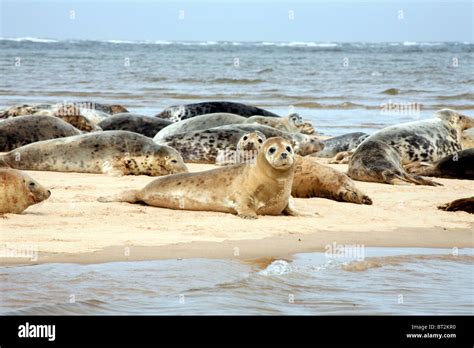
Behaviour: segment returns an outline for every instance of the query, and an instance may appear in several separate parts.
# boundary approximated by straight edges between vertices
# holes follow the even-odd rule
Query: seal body
[[[164,128],[172,124],[171,121],[153,117],[130,113],[118,113],[103,120],[97,125],[104,130],[123,130],[138,133],[152,138]]]
[[[306,134],[310,134],[314,133],[314,129],[311,124],[303,122],[302,118],[296,114],[292,114],[287,117],[275,117],[257,116],[245,117],[233,114],[223,113],[210,114],[202,115],[176,122],[164,128],[156,134],[155,141],[176,134],[199,130],[208,129],[226,125],[249,124],[255,123],[274,128],[282,131],[291,132],[301,132]]]
[[[7,119],[0,122],[0,151],[9,151],[27,144],[50,139],[79,135],[81,132],[70,124],[57,118],[49,116],[21,116]]]
[[[474,180],[474,148],[464,150],[460,151],[445,157],[438,161],[432,164],[415,163],[407,166],[406,170],[410,173],[425,176],[460,179],[467,179]]]
[[[425,185],[437,185],[434,182],[406,172],[402,165],[420,161],[431,163],[439,160],[444,157],[461,150],[461,139],[463,131],[474,126],[474,119],[451,110],[443,109],[435,114],[436,118],[388,127],[376,132],[364,140],[356,149],[349,162],[348,175],[355,180],[380,182],[393,184],[407,182]]]
[[[105,132],[83,134],[81,135],[37,142],[15,149],[0,157],[0,161],[12,168],[31,170],[91,173],[105,173],[113,175],[148,175],[155,176],[186,172],[187,169],[181,157],[177,151],[169,147],[157,145],[149,138],[136,133],[124,131],[103,131]]]
[[[271,138],[264,143],[255,163],[246,163],[224,167],[202,172],[172,175],[155,180],[140,190],[127,191],[114,197],[108,197],[98,198],[102,202],[111,202],[115,201],[132,203],[141,202],[154,206],[175,209],[206,211],[213,211],[238,214],[242,218],[257,218],[257,215],[278,215],[282,214],[299,215],[291,207],[289,202],[294,168],[294,154],[290,142],[282,138]]]
[[[313,159],[309,157],[296,156],[296,161],[295,172],[292,187],[292,197],[303,198],[319,197],[339,201],[371,205],[372,201],[369,197],[358,189],[353,181],[346,175],[336,170],[318,163]]]
[[[42,186],[25,173],[14,169],[8,169],[0,168],[0,214],[11,213],[18,214],[22,212],[30,206],[41,202],[49,198],[51,194],[51,192]]]
[[[426,185],[435,186],[439,184],[416,175],[411,175],[407,173],[403,167],[400,156],[394,148],[380,141],[371,140],[367,139],[366,141],[362,142],[349,160],[348,173],[349,177],[355,180],[393,184],[407,183],[413,183],[421,185]]]
[[[439,209],[447,211],[463,211],[467,212],[471,214],[474,214],[474,196],[471,196],[473,197],[458,199],[453,201],[442,205],[438,206],[438,210]]]
[[[279,116],[266,110],[253,106],[240,103],[221,101],[214,101],[212,102],[205,102],[190,104],[172,106],[167,108],[155,116],[157,117],[167,119],[175,122],[201,115],[216,113],[227,113],[234,114],[246,117],[257,115],[275,117]]]
[[[175,148],[183,157],[186,162],[197,163],[215,163],[218,156],[219,152],[237,151],[236,145],[239,141],[241,137],[248,133],[258,131],[269,138],[273,136],[282,136],[286,139],[295,143],[295,151],[302,155],[320,150],[323,146],[319,140],[312,136],[297,133],[293,134],[287,133],[268,127],[259,125],[254,127],[235,127],[231,126],[225,126],[191,132],[177,134],[159,140],[158,144],[169,146]],[[265,132],[261,132],[262,128]]]
[[[335,157],[339,153],[352,150],[356,148],[359,144],[369,136],[368,134],[361,132],[354,132],[331,138],[322,141],[324,145],[324,149],[314,154],[316,157],[329,158]]]

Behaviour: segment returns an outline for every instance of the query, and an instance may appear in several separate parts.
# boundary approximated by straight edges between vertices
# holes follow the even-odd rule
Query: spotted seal
[[[258,125],[256,127],[240,128],[241,125],[225,126],[191,132],[175,134],[175,135],[161,139],[157,143],[175,148],[183,157],[185,162],[198,163],[208,163],[215,164],[219,152],[235,152],[238,141],[246,133],[258,131],[263,134],[268,138],[273,137],[283,137],[293,142],[295,150],[298,154],[305,155],[320,150],[323,146],[319,140],[313,136],[296,133],[292,134],[280,131],[270,127]]]
[[[0,215],[8,213],[18,214],[22,212],[30,206],[41,202],[49,198],[52,193],[25,173],[14,169],[10,169],[0,168]]]
[[[419,162],[409,164],[404,168],[410,173],[425,176],[446,178],[463,179],[467,179],[474,180],[474,148],[464,150],[460,151],[445,157],[438,161],[432,164],[421,163]]]
[[[312,155],[315,156],[325,158],[331,158],[342,152],[349,151],[354,149],[364,140],[370,135],[362,132],[354,132],[338,136],[323,140],[322,141],[324,145],[324,149]]]
[[[403,165],[419,161],[431,163],[460,150],[461,150],[461,137],[463,130],[474,127],[474,119],[448,109],[444,109],[435,113],[435,117],[430,119],[406,123],[385,128],[376,132],[364,140],[357,148],[349,161],[348,174],[354,180],[369,181],[394,184],[404,182],[426,185],[438,185],[432,181],[406,172]]]
[[[218,127],[227,125],[248,124],[255,123],[274,128],[288,132],[300,132],[306,134],[314,134],[314,129],[310,123],[306,122],[297,114],[291,114],[286,117],[275,117],[257,116],[245,117],[233,114],[225,113],[216,113],[210,114],[202,115],[176,122],[171,124],[157,133],[154,139],[156,141],[176,134]]]
[[[170,147],[157,145],[149,138],[136,133],[124,131],[106,131],[95,133],[90,133],[63,138],[42,141],[23,146],[0,156],[0,161],[12,168],[30,170],[91,173],[104,173],[112,175],[148,175],[155,176],[186,172],[187,168],[178,152]]]
[[[241,163],[250,162],[256,159],[258,153],[266,139],[265,135],[260,132],[256,131],[254,132],[246,133],[240,138],[236,146],[236,151],[223,150],[225,151],[219,151],[216,160],[216,165],[223,165],[236,164]]]
[[[142,189],[123,192],[116,196],[98,198],[102,202],[127,202],[131,203],[142,202],[152,206],[175,209],[202,211],[212,211],[236,214],[243,218],[256,219],[258,215],[279,215],[284,214],[297,216],[302,214],[295,211],[290,204],[290,195],[294,169],[294,152],[290,142],[283,138],[270,138],[264,143],[255,163],[245,163],[199,172],[172,175],[156,179]]]
[[[138,133],[146,136],[152,138],[159,132],[166,127],[173,124],[171,121],[163,119],[132,113],[118,113],[103,120],[97,125],[104,130],[123,130]]]
[[[0,122],[0,151],[10,151],[21,146],[39,141],[57,138],[72,136],[81,134],[81,132],[70,124],[55,117],[47,116],[18,116],[20,117],[10,118]]]
[[[253,106],[240,103],[221,101],[212,101],[210,102],[205,102],[190,104],[170,106],[154,117],[168,119],[175,122],[201,115],[216,113],[227,113],[234,114],[246,117],[257,115],[275,117],[279,116],[266,110]]]

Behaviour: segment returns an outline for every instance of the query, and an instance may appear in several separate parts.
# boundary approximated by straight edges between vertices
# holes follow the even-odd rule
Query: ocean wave
[[[267,68],[257,71],[257,74],[262,74],[266,73],[273,72],[273,69],[271,68]]]
[[[474,264],[474,257],[471,255],[461,255],[443,254],[439,255],[433,254],[435,255],[404,255],[381,257],[375,257],[360,261],[354,261],[343,265],[342,268],[347,271],[356,272],[366,271],[370,269],[388,266],[397,266],[401,264],[418,262],[423,261],[448,261],[466,264]]]
[[[0,41],[7,41],[22,42],[26,42],[45,43],[55,43],[60,41],[58,40],[41,38],[29,37],[21,37],[19,38],[0,38]]]
[[[474,100],[474,93],[461,93],[463,94],[452,95],[448,95],[450,96],[444,95],[436,96],[436,99],[445,100],[456,100],[461,99]]]
[[[226,84],[241,84],[245,85],[252,84],[257,84],[265,82],[264,80],[260,79],[243,79],[223,78],[217,78],[215,79],[210,81],[211,83]]]
[[[255,43],[255,45],[269,46],[286,47],[313,47],[328,48],[337,47],[340,45],[336,43],[327,43],[307,42],[303,42],[295,41],[293,42],[263,42]]]

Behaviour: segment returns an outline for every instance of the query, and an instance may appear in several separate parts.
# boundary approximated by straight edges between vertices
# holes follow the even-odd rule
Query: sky
[[[63,39],[170,41],[287,41],[320,42],[400,42],[473,41],[474,29],[474,15],[473,2],[452,0],[436,1],[379,1],[259,0],[220,0],[156,1],[86,0],[78,1],[56,0],[0,0],[0,37],[8,38],[29,37]]]

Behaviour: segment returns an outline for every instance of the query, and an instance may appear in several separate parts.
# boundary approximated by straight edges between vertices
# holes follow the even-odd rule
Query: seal
[[[27,144],[45,140],[73,136],[81,134],[81,132],[70,124],[55,117],[47,116],[17,116],[19,117],[10,118],[0,122],[0,151],[9,151]]]
[[[423,185],[440,185],[432,181],[406,172],[403,166],[418,161],[433,163],[444,157],[461,150],[461,137],[464,130],[474,126],[474,119],[448,109],[444,109],[435,113],[435,117],[431,119],[406,123],[385,128],[376,132],[365,139],[356,149],[349,162],[348,173],[351,178],[357,180],[395,184],[405,182]]]
[[[429,164],[417,162],[405,166],[405,169],[410,173],[424,176],[459,179],[467,179],[474,180],[474,148],[463,150],[445,157],[438,161],[432,164]]]
[[[473,197],[458,199],[453,201],[442,205],[438,206],[438,209],[448,211],[464,211],[470,213],[470,214],[474,214],[474,196],[471,196]]]
[[[258,125],[247,125],[241,129],[241,125],[231,125],[196,131],[176,134],[156,141],[159,145],[165,145],[174,148],[181,153],[185,162],[196,163],[208,163],[215,164],[219,152],[235,152],[237,143],[245,134],[258,131],[263,134],[268,138],[273,137],[282,137],[294,143],[294,148],[297,153],[303,155],[321,150],[323,145],[316,137],[297,133],[290,134],[270,127]]]
[[[435,182],[416,175],[408,174],[403,167],[399,153],[392,147],[380,141],[368,139],[361,143],[352,156],[349,161],[348,172],[349,177],[355,180],[393,184],[412,183],[422,185],[436,186],[441,185]]]
[[[0,118],[8,118],[12,117],[28,115],[32,115],[42,110],[46,110],[51,109],[52,105],[53,104],[24,104],[20,105],[15,105],[1,111],[0,112]]]
[[[97,125],[104,130],[122,130],[134,132],[152,138],[159,132],[166,127],[172,124],[172,122],[167,120],[133,113],[118,113],[103,120]]]
[[[291,114],[286,117],[275,117],[257,116],[245,117],[233,114],[225,113],[216,113],[210,114],[202,115],[176,122],[168,126],[157,133],[154,139],[156,141],[176,134],[218,127],[227,125],[248,124],[256,123],[288,132],[300,132],[306,134],[311,134],[315,132],[315,130],[309,122],[303,122],[302,118],[297,114]]]
[[[216,113],[228,113],[248,117],[257,115],[264,116],[277,117],[279,116],[266,110],[253,106],[240,103],[221,101],[213,101],[209,102],[205,102],[181,105],[170,106],[155,116],[161,118],[170,120],[175,122],[201,115]]]
[[[266,139],[265,135],[257,131],[244,134],[239,140],[236,146],[236,151],[231,151],[227,150],[223,151],[219,151],[216,160],[216,165],[225,165],[241,163],[250,162],[255,160],[259,151]]]
[[[358,189],[353,181],[346,175],[336,170],[318,163],[314,158],[295,155],[296,164],[292,188],[292,196],[299,198],[309,198],[316,197],[327,198],[332,200],[371,205],[373,201]],[[237,153],[239,153],[239,149],[246,149],[244,157],[237,155],[237,161],[250,162],[256,157],[261,147],[261,143],[265,141],[265,136],[257,132],[245,134],[240,140],[237,145]]]
[[[54,109],[59,110],[64,114],[78,114],[78,110],[83,109],[96,110],[108,114],[112,114],[128,112],[126,108],[121,105],[111,104],[101,104],[88,101],[83,102],[60,103],[54,104],[28,104],[16,105],[1,111],[0,112],[0,118],[6,118],[19,116],[36,114],[37,112]]]
[[[49,198],[52,193],[25,173],[14,169],[6,169],[0,168],[0,215],[8,213],[12,213],[17,214],[21,213],[30,206],[41,202]]]
[[[371,198],[359,190],[351,179],[347,175],[336,170],[318,163],[314,158],[306,157],[296,156],[296,164],[294,178],[292,188],[292,196],[299,198],[308,198],[315,197],[326,198],[337,201],[348,202],[359,204],[371,205],[373,203]]]
[[[95,133],[90,133],[63,138],[42,141],[23,146],[0,156],[0,161],[12,168],[30,170],[89,173],[103,173],[111,175],[145,175],[156,176],[186,172],[187,168],[178,152],[170,147],[157,145],[149,138],[136,133],[124,131],[106,131]]]
[[[116,196],[99,198],[99,202],[127,202],[131,203],[142,202],[152,206],[175,209],[201,211],[212,211],[236,214],[242,218],[251,219],[256,219],[258,215],[278,215],[285,214],[295,216],[303,215],[292,209],[290,202],[290,195],[294,169],[294,152],[290,142],[283,138],[270,138],[264,143],[255,163],[245,163],[199,172],[172,175],[156,179],[142,189],[123,192]]]
[[[324,149],[314,154],[317,157],[328,158],[336,157],[339,153],[349,151],[354,149],[364,140],[370,135],[362,132],[354,132],[338,136],[323,140],[322,141],[324,145]]]

